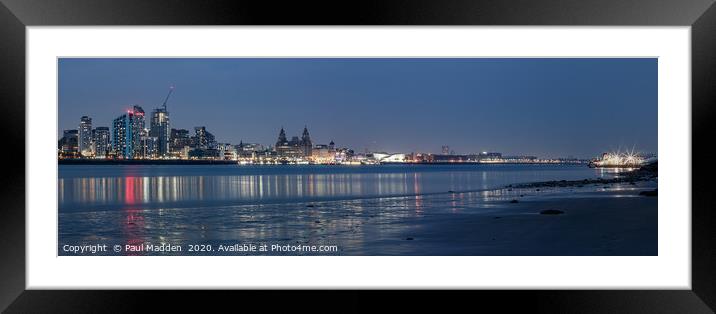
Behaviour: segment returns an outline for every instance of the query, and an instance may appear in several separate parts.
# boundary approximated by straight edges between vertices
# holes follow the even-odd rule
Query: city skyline
[[[175,92],[167,105],[172,128],[192,130],[197,126],[204,126],[216,136],[217,142],[274,144],[280,125],[292,136],[309,125],[316,145],[333,142],[356,150],[439,153],[444,145],[460,153],[498,151],[508,154],[588,158],[605,151],[635,147],[644,152],[657,152],[656,59],[67,59],[59,60],[60,73],[58,139],[65,129],[78,128],[80,116],[90,116],[94,126],[111,127],[112,120],[134,105],[142,106],[149,112],[161,107],[169,85],[177,85]]]

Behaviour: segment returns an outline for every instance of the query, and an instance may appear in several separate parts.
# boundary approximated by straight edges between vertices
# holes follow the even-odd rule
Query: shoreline
[[[651,163],[635,170],[626,172],[622,174],[617,174],[615,178],[607,179],[601,178],[577,180],[558,180],[536,182],[515,184],[508,185],[506,188],[532,188],[555,187],[582,187],[586,185],[599,184],[619,184],[624,183],[633,185],[637,182],[650,181],[654,181],[658,180],[658,163]]]
[[[222,165],[237,164],[237,161],[219,160],[165,160],[143,160],[139,159],[129,160],[97,159],[58,159],[58,165]]]
[[[58,165],[228,165],[251,166],[349,166],[353,167],[360,166],[402,165],[408,166],[423,165],[463,165],[467,166],[472,165],[582,165],[587,166],[587,163],[571,162],[404,162],[400,163],[396,162],[387,162],[371,164],[332,164],[328,163],[308,164],[284,163],[265,163],[239,164],[239,162],[234,160],[218,160],[200,159],[194,160],[178,159],[158,160],[129,159],[125,160],[117,159],[58,159]]]

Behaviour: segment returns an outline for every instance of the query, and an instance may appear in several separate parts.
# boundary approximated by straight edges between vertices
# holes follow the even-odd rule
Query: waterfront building
[[[311,156],[313,147],[307,127],[304,127],[303,133],[300,139],[296,135],[289,141],[287,140],[285,132],[282,126],[275,146],[275,150],[279,157],[298,158],[309,157]]]
[[[312,151],[311,157],[315,162],[320,163],[336,163],[336,155],[335,144],[332,140],[329,145],[321,144],[315,145]]]
[[[312,147],[313,147],[311,139],[308,131],[306,126],[305,125],[299,145],[302,147],[304,157],[310,157],[312,154]]]
[[[266,150],[264,146],[262,144],[256,143],[244,143],[241,140],[240,144],[236,145],[237,152],[238,151],[253,152],[262,151]]]
[[[279,133],[279,135],[276,143],[274,148],[278,155],[282,156],[287,155],[289,155],[290,146],[288,141],[287,140],[286,136],[285,131],[282,127]]]
[[[133,155],[132,128],[131,111],[113,120],[112,139],[112,149],[118,158],[127,159],[131,159]]]
[[[178,157],[181,159],[189,159],[189,153],[191,150],[192,149],[188,146],[184,146],[178,153]]]
[[[503,156],[502,159],[504,162],[515,163],[533,163],[539,161],[537,157],[535,156]]]
[[[220,156],[220,151],[216,149],[210,148],[195,148],[197,149],[193,149],[188,152],[188,157],[191,159],[218,159]]]
[[[168,111],[164,108],[156,108],[152,113],[150,131],[149,136],[157,138],[157,155],[160,157],[167,157],[170,152],[170,141],[171,131]]]
[[[72,157],[78,154],[78,130],[76,129],[63,130],[63,136],[58,142],[58,149],[61,156],[68,157]]]
[[[183,151],[185,147],[191,146],[190,136],[189,135],[189,131],[185,129],[174,129],[172,128],[170,132],[170,151],[175,154],[179,153],[179,154]]]
[[[392,153],[377,152],[372,154],[372,157],[376,162],[401,163],[406,161],[406,154],[400,153],[396,153],[392,154]]]
[[[112,126],[112,150],[117,157],[123,159],[131,159],[141,157],[143,153],[143,148],[141,144],[141,136],[144,130],[144,112],[140,106],[134,106],[133,109],[129,110],[124,114],[114,119]]]
[[[244,144],[242,140],[238,145],[235,145],[235,149],[237,157],[241,159],[254,159],[258,157],[260,152],[264,152],[266,149],[264,146],[258,143],[245,143]]]
[[[237,152],[234,146],[229,143],[220,143],[216,145],[219,152],[219,158],[226,160],[236,160],[237,158]]]
[[[337,148],[335,149],[336,153],[336,162],[339,163],[345,163],[351,161],[355,155],[355,153],[352,149],[346,148]]]
[[[141,153],[141,158],[152,159],[159,157],[159,140],[157,137],[151,136],[146,135],[146,131],[145,134],[140,137]]]
[[[110,132],[108,127],[98,127],[93,130],[93,138],[95,157],[106,158],[108,155],[111,149]]]
[[[132,132],[131,136],[132,142],[132,152],[133,158],[143,158],[143,151],[141,143],[141,137],[146,136],[145,121],[145,112],[141,106],[134,105],[132,109],[131,119],[132,127]]]
[[[202,126],[197,126],[199,127],[195,127],[195,135],[191,143],[193,148],[204,149],[216,149],[216,144],[215,137],[211,133],[206,130],[206,127]]]
[[[481,152],[478,156],[479,160],[482,161],[488,161],[486,162],[493,161],[501,161],[502,159],[502,155],[501,153],[493,152]]]
[[[421,161],[426,162],[440,163],[463,162],[473,162],[477,161],[478,156],[474,155],[467,155],[445,154],[438,155],[433,155],[421,156],[423,157]],[[415,160],[419,160],[417,156],[412,159]]]
[[[87,116],[82,116],[79,124],[78,131],[78,150],[81,156],[85,157],[89,157],[93,155],[92,144],[92,119]]]

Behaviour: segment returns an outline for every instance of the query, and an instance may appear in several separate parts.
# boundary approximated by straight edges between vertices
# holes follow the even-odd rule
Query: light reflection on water
[[[576,180],[608,175],[587,167],[561,166],[542,167],[514,165],[510,167],[434,166],[427,168],[396,167],[383,169],[307,168],[298,171],[272,167],[259,170],[210,166],[204,169],[150,167],[126,169],[121,166],[101,169],[60,167],[59,190],[59,245],[103,242],[134,245],[145,243],[183,245],[205,243],[219,244],[250,243],[311,244],[339,245],[342,254],[371,255],[391,255],[412,254],[415,248],[400,244],[416,225],[415,220],[432,219],[443,214],[455,215],[476,210],[491,211],[495,205],[484,201],[517,197],[524,191],[486,190],[513,183],[555,180]],[[447,192],[484,190],[472,193],[449,193]]]
[[[243,172],[241,167],[223,168],[209,168],[221,166],[207,166],[208,175],[197,175],[195,169],[189,172],[177,167],[157,171],[156,166],[136,169],[128,172],[120,166],[95,173],[92,168],[78,169],[61,166],[58,183],[59,205],[61,211],[96,206],[103,206],[111,208],[140,205],[144,207],[161,207],[168,204],[185,202],[238,204],[263,202],[302,201],[321,199],[339,199],[443,193],[449,191],[469,191],[489,189],[515,183],[554,180],[580,179],[610,176],[614,174],[581,166],[512,165],[511,167],[481,166],[428,166],[442,169],[411,168],[406,167],[387,169],[380,169],[373,171],[341,169],[335,173],[319,168],[320,172],[310,168],[299,173],[293,172],[283,173],[280,168],[267,168],[265,173]]]

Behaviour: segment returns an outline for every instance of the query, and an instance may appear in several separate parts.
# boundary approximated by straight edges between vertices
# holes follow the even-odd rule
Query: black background
[[[711,124],[716,103],[716,7],[713,0],[598,0],[426,1],[422,0],[344,1],[274,1],[64,0],[0,0],[0,105],[2,109],[0,128],[5,165],[0,176],[2,201],[0,210],[0,308],[9,313],[33,313],[134,312],[155,309],[168,310],[227,311],[236,312],[256,308],[263,311],[288,310],[316,311],[336,313],[362,311],[407,311],[413,309],[435,309],[445,311],[498,311],[520,310],[556,313],[565,312],[596,313],[611,312],[682,313],[712,313],[716,307],[716,219],[713,211],[714,167],[710,164]],[[640,26],[679,25],[692,27],[692,170],[692,190],[692,291],[687,291],[409,291],[262,291],[25,291],[25,152],[19,148],[25,145],[25,27],[40,25],[587,25]],[[559,273],[559,264],[543,271]],[[662,210],[688,210],[684,208],[666,208]]]

